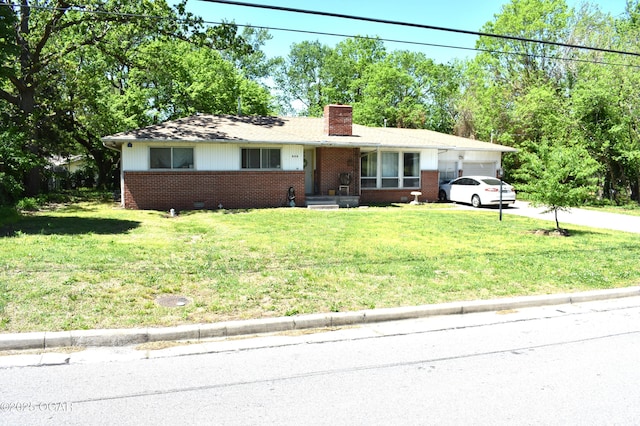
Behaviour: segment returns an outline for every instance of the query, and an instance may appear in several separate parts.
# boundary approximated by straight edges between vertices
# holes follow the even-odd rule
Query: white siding
[[[441,152],[439,155],[439,162],[458,161],[461,156],[463,161],[478,162],[496,162],[500,163],[501,157],[501,152],[485,151],[452,151]]]
[[[131,148],[125,143],[122,148],[122,170],[127,171],[144,171],[149,170],[149,147],[194,147],[194,170],[203,171],[236,171],[241,169],[241,148],[246,147],[265,147],[281,149],[281,158],[283,170],[303,170],[303,145],[285,145],[279,146],[271,144],[267,145],[247,144],[247,145],[228,143],[202,143],[198,144],[190,143],[149,143],[133,142]]]
[[[283,170],[288,170],[286,171],[295,170],[302,171],[304,168],[304,151],[302,145],[286,145],[282,147],[281,156]]]
[[[427,149],[423,150],[420,150],[420,170],[437,170],[438,166],[438,151],[435,149]]]
[[[481,162],[486,163],[490,162],[496,164],[500,164],[501,158],[501,152],[477,151],[467,151],[464,156],[464,161],[475,162],[479,163]]]
[[[241,165],[240,152],[240,148],[234,144],[203,144],[197,145],[194,153],[195,169],[201,171],[230,171],[239,170]]]
[[[126,143],[122,145],[122,171],[145,171],[149,169],[149,146],[144,143],[134,142],[131,147],[128,147]]]
[[[495,172],[501,165],[501,152],[481,151],[447,151],[439,153],[439,162],[438,169],[440,173],[440,180],[457,177],[459,170],[462,170],[464,175],[482,175],[495,176]]]

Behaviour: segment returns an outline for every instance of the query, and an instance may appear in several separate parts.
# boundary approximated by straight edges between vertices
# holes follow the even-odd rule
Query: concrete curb
[[[376,309],[359,311],[307,315],[205,324],[183,325],[174,327],[125,329],[79,330],[60,332],[39,332],[8,334],[0,334],[0,351],[6,350],[44,349],[69,346],[96,347],[105,346],[113,347],[126,346],[151,342],[188,340],[193,341],[203,341],[207,339],[318,328],[326,328],[445,315],[486,312],[542,306],[577,303],[636,296],[640,296],[640,286],[623,288],[564,294],[520,297],[500,299],[456,302],[409,307]]]

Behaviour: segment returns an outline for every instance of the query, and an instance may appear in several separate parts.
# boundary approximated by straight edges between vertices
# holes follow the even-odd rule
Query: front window
[[[420,154],[416,152],[406,152],[382,151],[379,156],[377,151],[361,152],[361,188],[420,188]]]
[[[242,163],[241,165],[242,169],[281,169],[281,150],[277,148],[243,148],[241,153]]]
[[[150,169],[194,169],[194,159],[193,148],[183,148],[170,147],[166,148],[150,148]]]
[[[420,168],[419,153],[403,153],[403,164],[404,166],[403,177],[404,175],[403,184],[404,187],[420,187]]]
[[[399,153],[395,152],[382,152],[382,188],[395,188],[399,187]]]
[[[361,160],[361,187],[366,188],[376,188],[377,184],[377,152],[372,152],[362,153]]]

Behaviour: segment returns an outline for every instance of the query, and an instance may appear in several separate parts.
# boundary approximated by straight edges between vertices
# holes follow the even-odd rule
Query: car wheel
[[[439,201],[447,201],[447,199],[446,192],[444,190],[440,190],[439,193],[438,197]]]
[[[476,208],[482,207],[481,206],[481,201],[479,196],[477,195],[473,195],[471,201],[472,206]]]

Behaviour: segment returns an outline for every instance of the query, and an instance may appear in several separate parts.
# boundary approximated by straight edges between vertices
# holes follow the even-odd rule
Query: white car
[[[499,205],[501,201],[500,196],[500,190],[502,186],[502,205],[506,205],[513,204],[516,199],[516,192],[512,186],[504,182],[497,178],[486,176],[465,176],[440,184],[439,197],[441,201],[451,201],[463,203],[469,203],[475,207],[479,207],[483,205]]]

